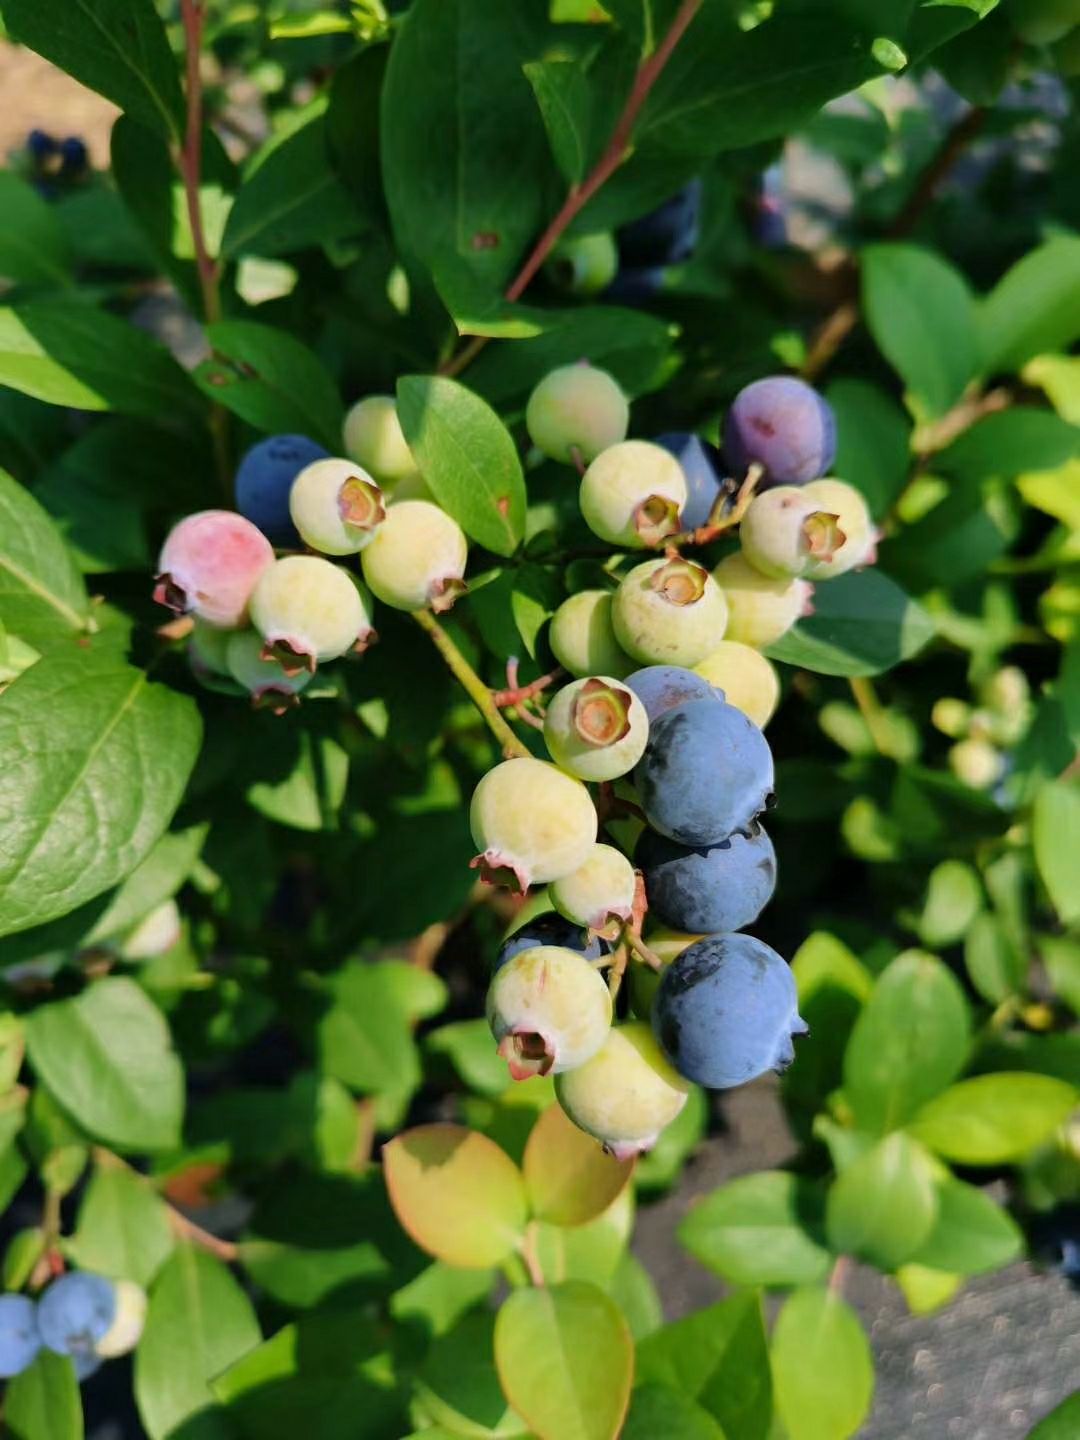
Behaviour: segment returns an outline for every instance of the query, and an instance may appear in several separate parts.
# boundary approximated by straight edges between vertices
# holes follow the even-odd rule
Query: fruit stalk
[[[491,692],[444,629],[428,610],[413,611],[413,618],[429,635],[451,672],[467,692],[495,736],[502,743],[504,755],[529,758],[531,753],[521,740],[516,736],[500,712]]]

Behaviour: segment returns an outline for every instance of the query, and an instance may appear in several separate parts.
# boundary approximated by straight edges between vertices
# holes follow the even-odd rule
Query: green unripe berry
[[[560,664],[572,675],[579,678],[599,674],[622,678],[637,668],[637,663],[623,651],[616,639],[612,623],[613,595],[608,591],[591,590],[580,592],[570,597],[559,606],[552,617],[548,638],[553,653]]]
[[[479,853],[472,863],[489,882],[515,883],[523,893],[530,885],[552,882],[578,869],[587,859],[596,841],[598,820],[587,787],[552,764],[528,756],[504,761],[485,774],[474,791],[470,807],[470,827]]]
[[[628,548],[642,548],[656,544],[679,530],[679,517],[687,498],[685,475],[677,459],[662,447],[646,441],[632,440],[609,446],[590,464],[581,481],[579,503],[583,517],[594,534],[611,544]]]
[[[816,509],[819,521],[825,520],[823,533],[829,538],[816,549],[812,545],[809,561],[803,572],[809,580],[827,580],[875,561],[878,534],[864,497],[856,488],[842,481],[826,477],[802,487],[802,494]]]
[[[257,708],[267,708],[278,714],[299,703],[298,695],[310,682],[313,673],[308,669],[300,669],[288,675],[276,659],[264,657],[264,640],[255,630],[235,632],[230,638],[227,653],[229,672],[233,679],[248,692]]]
[[[613,1006],[603,974],[578,952],[560,946],[539,946],[519,952],[497,970],[487,991],[486,1014],[500,1054],[507,1060],[513,1080],[525,1079],[537,1074],[560,1073],[584,1063],[601,1047],[610,1029]]]
[[[588,463],[604,450],[625,438],[629,423],[629,404],[617,382],[605,371],[580,363],[557,368],[549,373],[533,390],[526,409],[526,426],[532,442],[549,458],[573,464],[576,452],[584,463]]]
[[[632,864],[622,852],[609,845],[597,844],[581,867],[551,885],[549,893],[555,909],[566,918],[577,924],[596,930],[603,928],[612,917],[624,921],[631,919],[635,892],[635,873]]]
[[[685,1104],[690,1087],[663,1056],[648,1024],[636,1021],[613,1027],[599,1050],[586,1062],[556,1078],[556,1097],[569,1118],[619,1158],[627,1158],[651,1148],[662,1130],[678,1116]]]
[[[645,707],[634,693],[610,677],[600,676],[575,680],[558,691],[547,708],[544,724],[544,738],[552,757],[559,766],[584,780],[598,782],[613,780],[629,772],[641,758],[648,740],[649,725]]]
[[[320,556],[289,556],[274,562],[262,575],[251,599],[251,619],[266,643],[263,652],[276,658],[288,676],[304,668],[314,672],[316,664],[335,659],[352,649],[365,647],[374,638],[368,593],[346,571]]]
[[[724,594],[705,568],[686,560],[657,558],[637,566],[628,573],[616,593],[612,615],[615,634],[623,649],[643,664],[670,664],[691,668],[715,650],[724,637],[728,621],[728,608]]]
[[[586,235],[572,236],[560,242],[545,268],[555,284],[575,295],[594,295],[604,290],[614,280],[619,268],[619,254],[612,232],[604,231]]]
[[[713,577],[723,590],[728,606],[728,624],[725,638],[759,648],[767,647],[787,632],[801,616],[810,613],[811,584],[801,579],[774,579],[763,575],[751,565],[741,553],[737,552],[723,559],[713,571]]]
[[[780,695],[780,683],[776,668],[760,652],[741,642],[725,640],[692,669],[724,693],[726,701],[739,709],[763,729],[775,711]]]
[[[806,491],[811,487],[779,486],[758,495],[753,499],[740,524],[739,536],[745,558],[763,574],[775,578],[796,577],[808,574],[815,560],[830,561],[846,539],[839,528],[838,517],[816,506]]]
[[[218,628],[196,618],[188,642],[188,657],[193,670],[199,676],[207,674],[224,676],[228,674],[227,646],[235,631]]]
[[[357,553],[369,544],[386,513],[382,493],[369,474],[352,461],[330,457],[315,461],[300,471],[293,483],[289,495],[290,516],[302,539],[310,547],[330,556],[342,556]]]
[[[352,406],[346,416],[343,429],[343,442],[346,455],[376,478],[379,483],[391,487],[419,472],[416,462],[403,434],[394,398],[385,394],[364,397]]]
[[[394,608],[413,611],[429,607],[437,612],[448,610],[465,588],[463,577],[467,559],[467,540],[459,525],[436,504],[415,500],[392,505],[370,544],[362,551],[361,562],[365,580],[377,598]]]
[[[935,702],[931,711],[931,720],[936,729],[951,739],[959,739],[966,734],[971,721],[971,707],[961,699],[952,697],[942,697]]]
[[[979,738],[970,738],[961,741],[952,747],[948,756],[950,767],[957,778],[972,789],[987,789],[996,783],[1004,773],[1005,757],[989,741]]]

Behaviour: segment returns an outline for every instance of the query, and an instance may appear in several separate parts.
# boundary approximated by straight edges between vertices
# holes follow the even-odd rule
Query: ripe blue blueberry
[[[0,1297],[0,1378],[7,1379],[19,1374],[32,1363],[42,1345],[36,1318],[36,1308],[33,1301],[21,1294],[5,1294]]]
[[[27,150],[36,161],[43,162],[55,156],[59,150],[59,143],[54,137],[36,127],[29,132],[26,143]]]
[[[759,813],[770,803],[774,784],[773,757],[759,728],[733,705],[690,702],[662,714],[651,729],[646,751],[634,774],[647,822],[662,835],[690,847],[714,847],[737,831],[746,831]]]
[[[329,455],[325,449],[306,437],[298,434],[282,434],[269,437],[250,447],[242,458],[235,477],[236,508],[274,542],[286,546],[298,545],[300,539],[290,516],[289,493],[296,476],[308,465]]]
[[[117,1300],[115,1286],[108,1278],[88,1272],[70,1272],[55,1280],[46,1290],[38,1303],[37,1322],[43,1344],[57,1353],[69,1355],[92,1354],[111,1327],[116,1316]]]
[[[623,265],[605,293],[605,298],[612,302],[637,308],[646,307],[664,288],[665,271],[663,266],[632,267]]]
[[[688,498],[681,514],[681,526],[687,530],[696,529],[706,523],[724,484],[725,476],[723,457],[717,448],[694,434],[686,432],[667,432],[656,437],[654,442],[670,452],[681,464],[686,481]]]
[[[794,1059],[793,1036],[809,1032],[797,1011],[797,986],[790,968],[780,955],[756,938],[741,934],[711,935],[688,948],[664,971],[652,1014],[654,1032],[662,1050],[681,1075],[711,1089],[722,1089],[741,1085],[770,1070],[783,1071]]]
[[[748,836],[738,832],[714,847],[687,848],[650,831],[644,832],[635,852],[635,861],[644,874],[650,912],[677,931],[709,934],[739,930],[753,922],[771,898],[776,884],[776,858],[770,839],[759,825]]]
[[[493,969],[497,970],[522,951],[542,946],[573,950],[590,960],[599,959],[611,951],[608,942],[575,924],[556,912],[546,912],[527,922],[504,941],[497,955]]]
[[[695,249],[700,231],[700,216],[702,197],[702,181],[696,177],[652,211],[620,228],[617,240],[623,265],[635,267],[662,266],[680,263],[688,259]]]
[[[667,711],[694,700],[723,701],[724,697],[710,682],[692,670],[672,665],[653,665],[637,670],[628,676],[625,683],[640,699],[645,708],[650,725]]]
[[[802,485],[827,473],[836,453],[836,421],[830,405],[810,386],[796,377],[774,376],[753,382],[739,392],[724,419],[723,454],[734,475],[743,476],[751,464],[762,465],[771,483]]]
[[[86,144],[78,137],[72,136],[64,139],[60,144],[59,148],[61,159],[61,175],[66,179],[71,179],[77,177],[85,171],[88,161],[88,154]]]

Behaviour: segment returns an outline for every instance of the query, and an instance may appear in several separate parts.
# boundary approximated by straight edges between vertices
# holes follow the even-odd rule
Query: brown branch
[[[812,342],[800,371],[801,377],[812,382],[825,370],[848,335],[859,321],[859,307],[853,299],[841,303],[827,318],[819,328]]]
[[[917,226],[932,201],[939,186],[966,148],[985,126],[989,112],[984,106],[973,106],[952,126],[921,175],[913,191],[887,230],[888,239],[899,239],[908,236]]]
[[[234,1263],[238,1258],[239,1250],[237,1245],[212,1234],[186,1216],[158,1191],[151,1180],[114,1152],[105,1147],[95,1146],[92,1152],[94,1163],[101,1169],[121,1169],[126,1171],[154,1193],[165,1208],[170,1226],[178,1236],[199,1246],[225,1263]]]
[[[187,118],[185,140],[177,161],[183,183],[201,290],[205,320],[211,324],[221,318],[221,309],[217,267],[208,250],[202,216],[200,191],[202,146],[203,93],[200,60],[204,8],[200,0],[181,0],[181,11],[186,43],[186,74]]]

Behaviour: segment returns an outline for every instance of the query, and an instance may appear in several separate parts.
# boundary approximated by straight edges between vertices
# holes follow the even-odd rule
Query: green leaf
[[[203,1250],[185,1243],[179,1244],[159,1275],[152,1289],[144,1334],[136,1352],[134,1388],[139,1414],[151,1440],[174,1440],[190,1434],[192,1440],[227,1440],[230,1430],[211,1393],[209,1382],[260,1343],[261,1335],[250,1300],[226,1267]]]
[[[0,276],[9,281],[63,286],[71,283],[66,240],[54,208],[25,181],[8,170],[0,173],[0,211],[4,216],[4,225],[0,233]]]
[[[994,1165],[1021,1159],[1050,1137],[1067,1118],[1079,1101],[1076,1087],[1049,1076],[1016,1072],[978,1076],[955,1084],[921,1107],[907,1126],[909,1132],[945,1158],[961,1164]]]
[[[1010,485],[993,476],[952,484],[943,499],[918,520],[884,542],[879,553],[882,564],[903,583],[919,593],[942,586],[943,580],[954,587],[986,571],[1008,548],[1020,531],[1020,507]]]
[[[469,1435],[521,1436],[526,1428],[509,1406],[500,1386],[493,1362],[493,1338],[497,1316],[489,1311],[475,1311],[465,1317],[447,1334],[437,1339],[428,1352],[416,1382],[417,1398],[428,1417],[452,1430]]]
[[[1010,268],[982,303],[978,317],[983,372],[989,374],[1018,371],[1028,360],[1046,351],[1067,350],[1080,336],[1080,237],[1058,234],[1027,254]]]
[[[887,513],[905,485],[911,465],[910,443],[911,425],[903,410],[881,388],[866,381],[845,378],[832,382],[824,393],[837,418],[837,454],[831,473],[853,485],[863,493],[875,518],[880,519]]]
[[[20,930],[60,916],[123,879],[151,851],[179,803],[199,749],[202,726],[193,700],[161,685],[103,648],[50,653],[17,679],[0,698],[0,751],[6,758],[0,777],[0,814],[7,816],[6,850],[0,868],[0,935]]]
[[[1032,472],[1055,470],[1080,455],[1080,429],[1051,412],[1029,406],[1017,406],[980,419],[933,458],[934,468],[946,474],[978,480],[991,476],[1011,477]]]
[[[452,515],[470,537],[498,555],[511,555],[524,536],[526,498],[524,477],[513,439],[493,409],[470,390],[452,379],[434,376],[410,376],[397,381],[398,413],[405,436],[427,483],[442,507]]]
[[[976,990],[986,1001],[995,1006],[1024,989],[1027,973],[1027,955],[1013,941],[1005,924],[995,915],[985,912],[975,916],[964,939],[964,959],[969,978]]]
[[[696,1402],[672,1387],[652,1384],[637,1387],[632,1393],[630,1411],[619,1440],[656,1440],[660,1435],[666,1440],[725,1440],[724,1433],[714,1419]]]
[[[963,1277],[923,1266],[913,1261],[900,1267],[893,1276],[902,1293],[911,1313],[917,1315],[927,1314],[939,1309],[953,1299],[963,1282]]]
[[[482,1095],[499,1096],[507,1089],[508,1077],[506,1063],[493,1046],[490,1027],[484,1018],[476,1018],[443,1025],[424,1036],[424,1049],[433,1054],[446,1056],[463,1082],[472,1090]]]
[[[929,876],[926,894],[917,927],[920,940],[931,950],[958,943],[969,930],[983,905],[983,890],[978,874],[972,866],[960,860],[946,860],[934,867]]]
[[[1022,377],[1028,384],[1042,388],[1056,411],[1062,418],[1075,425],[1080,425],[1080,356],[1041,354],[1029,361],[1023,368]]]
[[[147,856],[125,879],[86,935],[83,943],[89,945],[122,934],[175,894],[194,868],[207,834],[207,825],[194,825],[182,830],[171,831],[163,835]]]
[[[490,1295],[496,1276],[495,1270],[461,1270],[436,1260],[393,1295],[390,1302],[390,1312],[400,1324],[421,1323],[432,1336],[442,1335],[454,1327],[464,1314],[484,1301]]]
[[[862,297],[867,323],[878,346],[901,377],[922,419],[940,417],[956,402],[978,369],[974,303],[963,276],[937,254],[911,244],[877,244],[866,247],[862,254]]]
[[[54,405],[93,411],[110,410],[157,420],[164,414],[199,420],[205,407],[184,371],[164,347],[140,329],[91,305],[60,300],[42,300],[0,309],[0,383]]]
[[[901,1133],[891,1134],[848,1166],[830,1187],[827,1204],[827,1229],[831,1245],[837,1250],[864,1260],[888,1272],[915,1255],[932,1231],[937,1213],[937,1194],[929,1160],[923,1149]]]
[[[595,1218],[609,1207],[628,1183],[634,1168],[633,1160],[619,1161],[569,1120],[559,1105],[555,1103],[544,1112],[530,1134],[522,1165],[531,1212],[537,1219],[558,1225],[571,1226],[583,1224]]]
[[[1080,1429],[1080,1389],[1064,1401],[1040,1421],[1028,1435],[1027,1440],[1073,1440]]]
[[[819,930],[805,940],[791,961],[799,995],[799,1012],[810,1027],[810,1034],[801,1039],[797,1065],[790,1067],[782,1079],[785,1102],[793,1111],[802,1111],[797,1117],[808,1125],[826,1097],[840,1085],[844,1049],[858,1013],[873,989],[873,975],[837,937]]]
[[[815,1287],[796,1290],[782,1307],[774,1327],[771,1349],[776,1405],[791,1440],[843,1440],[855,1434],[869,1412],[874,1388],[874,1366],[867,1338],[854,1311],[837,1293]]]
[[[678,1228],[678,1239],[698,1260],[734,1283],[748,1285],[786,1285],[808,1283],[826,1276],[832,1257],[823,1244],[822,1225],[825,1199],[819,1185],[783,1171],[764,1171],[730,1181],[693,1206]]]
[[[562,175],[574,186],[585,177],[589,159],[588,124],[590,93],[588,81],[579,60],[556,57],[551,59],[525,63],[523,70],[534,92],[551,146],[552,153]]]
[[[1080,851],[1080,785],[1073,781],[1058,780],[1042,786],[1037,793],[1033,812],[1032,827],[1035,857],[1040,877],[1062,922],[1069,925],[1080,918],[1080,887],[1076,882],[1076,858]]]
[[[207,334],[214,355],[196,369],[194,379],[202,391],[259,430],[269,433],[298,432],[319,440],[333,452],[340,450],[343,412],[336,386],[321,362],[307,346],[283,330],[255,322],[229,320],[207,326]]]
[[[72,1361],[43,1347],[31,1366],[8,1382],[4,1402],[4,1433],[12,1440],[83,1440],[84,1430],[80,1392]]]
[[[654,1333],[662,1326],[664,1318],[661,1300],[648,1269],[632,1254],[628,1252],[622,1255],[607,1287],[609,1293],[623,1312],[636,1342]]]
[[[220,250],[224,259],[243,255],[278,256],[311,246],[328,244],[359,232],[366,223],[352,197],[331,168],[325,114],[320,114],[282,139],[275,137],[253,157],[228,217]]]
[[[937,1188],[938,1206],[936,1221],[925,1242],[911,1258],[913,1264],[963,1275],[974,1275],[998,1269],[1012,1262],[1025,1251],[1023,1234],[1011,1216],[984,1192],[949,1175],[939,1180]]]
[[[98,1167],[85,1191],[80,1204],[77,1228],[66,1244],[66,1251],[78,1267],[114,1278],[132,1280],[146,1289],[172,1251],[174,1238],[165,1207],[148,1182],[127,1169]]]
[[[246,790],[246,798],[249,805],[263,815],[279,824],[310,832],[337,829],[348,785],[349,759],[347,751],[331,736],[304,730],[296,738],[293,767],[279,779],[257,781]]]
[[[546,1288],[524,1289],[513,1292],[500,1309],[495,1327],[494,1348],[499,1379],[509,1400],[541,1440],[616,1440],[626,1415],[634,1366],[634,1344],[617,1306],[599,1288],[578,1280]]]
[[[846,574],[814,588],[814,612],[766,651],[771,658],[824,674],[850,676],[878,675],[918,653],[934,635],[936,626],[930,615],[885,574],[872,569]]]
[[[168,1028],[160,1011],[133,980],[121,977],[98,980],[75,998],[42,1005],[27,1017],[27,1052],[33,1068],[58,1101],[86,1131],[116,1146],[133,1150],[159,1150],[178,1144],[184,1103],[183,1069],[171,1046]]]
[[[965,1066],[970,1038],[970,1016],[964,993],[952,973],[935,957],[914,951],[897,957],[882,973],[853,1030],[844,1059],[844,1089],[859,1127],[882,1134],[901,1126],[927,1100],[945,1088]]]
[[[180,137],[184,107],[177,69],[164,28],[151,0],[3,0],[3,15],[11,39],[29,47],[142,122],[175,138]]]
[[[89,604],[84,584],[52,521],[31,494],[4,472],[0,471],[0,618],[7,630],[42,651],[58,640],[90,629]]]

